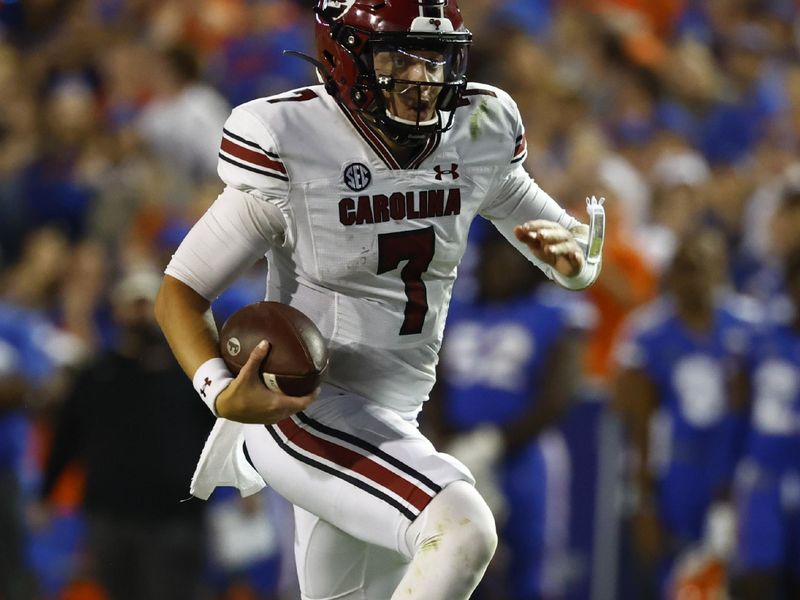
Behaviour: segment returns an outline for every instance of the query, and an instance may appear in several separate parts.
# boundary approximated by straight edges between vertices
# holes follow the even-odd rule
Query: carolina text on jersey
[[[379,194],[371,196],[363,195],[355,199],[348,197],[342,198],[339,203],[339,220],[342,225],[348,226],[386,222],[390,220],[410,220],[459,215],[461,211],[461,197],[460,188],[450,188],[447,192],[447,197],[445,202],[445,190],[395,192],[389,195]]]

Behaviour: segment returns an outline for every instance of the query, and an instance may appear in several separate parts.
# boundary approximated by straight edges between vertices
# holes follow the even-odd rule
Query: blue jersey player
[[[441,381],[436,411],[470,453],[480,452],[488,437],[496,440],[496,473],[507,517],[502,537],[509,558],[501,578],[510,589],[483,590],[489,596],[519,600],[560,597],[563,585],[568,519],[569,460],[563,438],[553,429],[573,393],[579,367],[577,356],[579,337],[572,331],[586,320],[586,309],[574,298],[567,299],[549,286],[538,286],[538,276],[518,260],[503,239],[491,237],[483,243],[478,269],[478,297],[473,303],[454,301],[449,315],[439,376]],[[473,467],[479,486],[483,475]]]
[[[729,506],[730,484],[744,429],[743,358],[758,314],[754,307],[721,292],[725,261],[722,239],[710,232],[698,232],[682,240],[666,277],[667,293],[631,317],[624,340],[618,347],[617,358],[620,368],[616,385],[615,400],[625,419],[634,457],[633,485],[637,501],[631,524],[635,557],[643,563],[635,570],[640,576],[640,598],[662,598],[669,573],[680,553],[703,540],[712,507],[728,506],[726,513],[732,517]]]
[[[786,260],[785,271],[786,297],[771,310],[763,331],[752,347],[751,389],[752,409],[745,456],[737,478],[736,495],[739,524],[737,563],[743,600],[768,600],[800,597],[800,251],[796,251]]]

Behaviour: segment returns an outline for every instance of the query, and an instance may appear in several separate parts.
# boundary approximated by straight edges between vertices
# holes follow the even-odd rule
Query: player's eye
[[[397,69],[403,69],[407,67],[409,63],[407,57],[401,54],[394,54],[392,59],[393,67]]]
[[[444,66],[442,62],[436,61],[426,61],[426,68],[428,73],[436,75],[442,73]]]

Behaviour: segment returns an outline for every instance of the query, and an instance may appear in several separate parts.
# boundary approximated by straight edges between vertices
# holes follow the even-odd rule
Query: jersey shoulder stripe
[[[285,194],[288,187],[289,178],[287,166],[281,157],[273,136],[262,119],[252,109],[250,105],[243,105],[234,109],[223,128],[218,156],[219,160],[218,172],[225,183],[237,189],[255,189],[267,194],[280,196]]]
[[[243,138],[232,133],[224,128],[221,143],[219,157],[226,162],[256,173],[280,179],[287,180],[285,167],[280,160],[276,160],[277,156],[275,153],[267,153],[254,142],[248,142]]]
[[[519,110],[511,96],[500,88],[480,83],[470,82],[467,89],[462,93],[459,111],[463,111],[460,118],[467,128],[471,140],[481,139],[490,139],[495,146],[495,159],[499,165],[510,165],[514,168],[528,157],[528,151],[525,130]]]
[[[258,150],[272,158],[279,158],[279,156],[275,153],[268,152],[264,150],[256,143],[246,139],[240,136],[235,134],[227,129],[223,128],[223,134],[227,137],[240,143]]]
[[[524,133],[516,138],[516,143],[513,160],[510,162],[513,164],[524,161],[527,155],[527,143],[525,134]]]
[[[483,95],[491,97],[497,98],[497,93],[490,89],[478,88],[473,88],[464,90],[461,95],[461,99],[458,105],[459,107],[468,106],[472,103],[468,99],[469,97]]]

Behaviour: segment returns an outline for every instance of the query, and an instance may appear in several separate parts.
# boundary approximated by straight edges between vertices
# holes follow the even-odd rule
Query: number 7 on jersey
[[[421,334],[428,308],[426,288],[421,276],[428,268],[433,258],[435,250],[435,235],[433,227],[423,229],[378,235],[378,275],[395,270],[402,261],[408,261],[401,271],[400,276],[405,285],[406,300],[405,317],[399,335]]]

